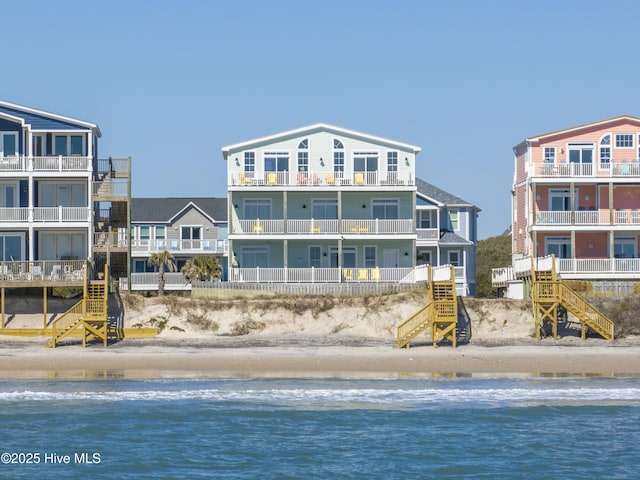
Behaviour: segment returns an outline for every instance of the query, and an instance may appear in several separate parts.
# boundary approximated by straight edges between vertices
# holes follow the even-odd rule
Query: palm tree
[[[169,251],[165,251],[152,254],[147,262],[149,266],[157,267],[159,275],[158,286],[158,296],[164,296],[164,291],[165,280],[164,275],[165,271],[174,272],[176,271],[176,266],[173,255]]]
[[[195,280],[206,281],[221,277],[222,269],[220,264],[216,257],[212,256],[196,256],[191,258],[186,262],[181,271],[185,277],[189,282],[193,282]]]

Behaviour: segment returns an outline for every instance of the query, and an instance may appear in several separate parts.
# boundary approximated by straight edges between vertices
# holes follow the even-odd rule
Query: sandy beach
[[[525,302],[469,299],[465,302],[474,328],[471,341],[454,349],[450,345],[432,346],[428,335],[419,336],[408,350],[394,348],[396,326],[424,303],[420,296],[402,295],[394,297],[371,299],[364,305],[351,301],[326,307],[309,304],[308,308],[299,300],[291,310],[290,300],[208,304],[204,302],[193,302],[188,298],[167,300],[135,298],[135,303],[126,301],[125,326],[164,324],[158,337],[143,339],[128,339],[112,342],[107,349],[96,343],[83,349],[76,339],[53,350],[44,347],[48,339],[0,336],[0,377],[123,377],[174,376],[230,377],[253,376],[284,377],[337,377],[475,375],[640,375],[640,338],[632,337],[611,342],[596,338],[580,340],[578,324],[564,325],[559,340],[548,338],[538,341],[532,338],[533,324],[532,314]],[[42,316],[21,313],[31,302],[24,301],[12,318],[10,326],[42,325]],[[65,305],[61,304],[57,310],[64,311]],[[53,313],[57,304],[51,302]]]
[[[365,343],[360,339],[345,339],[339,344],[329,344],[312,341],[291,343],[264,339],[256,345],[250,343],[190,342],[151,340],[123,341],[106,349],[96,345],[83,349],[75,346],[50,350],[33,341],[4,342],[0,348],[0,377],[151,377],[155,376],[178,377],[232,377],[253,376],[276,377],[332,377],[486,375],[501,376],[526,375],[640,375],[640,344],[599,342],[577,345],[573,342],[545,340],[536,345],[503,345],[499,346],[465,345],[454,349],[448,346],[434,347],[424,344],[407,349],[395,349],[390,345]]]

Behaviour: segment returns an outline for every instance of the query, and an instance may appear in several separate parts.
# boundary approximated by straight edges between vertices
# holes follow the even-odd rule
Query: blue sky
[[[222,146],[319,122],[323,122],[420,146],[416,175],[481,207],[479,238],[501,234],[510,223],[510,192],[513,174],[513,146],[530,136],[623,114],[640,116],[637,20],[640,16],[640,2],[630,1],[376,1],[122,1],[24,1],[3,3],[3,70],[0,80],[3,100],[97,123],[103,132],[99,156],[133,156],[133,195],[140,197],[165,196],[226,196],[226,165],[220,151]]]

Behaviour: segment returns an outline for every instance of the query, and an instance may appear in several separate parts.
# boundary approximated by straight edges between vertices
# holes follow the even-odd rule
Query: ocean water
[[[640,467],[640,378],[609,377],[499,378],[297,379],[163,379],[134,380],[114,378],[95,380],[0,380],[0,478],[192,478],[269,479],[348,478],[366,479],[425,478],[514,478],[531,479],[638,478]]]

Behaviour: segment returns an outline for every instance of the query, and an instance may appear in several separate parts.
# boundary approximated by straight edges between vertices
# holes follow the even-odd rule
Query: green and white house
[[[222,152],[228,166],[229,282],[412,282],[421,278],[416,269],[416,253],[419,242],[416,199],[424,203],[424,210],[437,210],[445,204],[437,199],[418,197],[415,164],[420,147],[325,124],[317,124],[223,147]],[[448,263],[455,255],[440,256],[440,214],[433,217],[438,233],[430,243],[423,242],[423,255],[432,245],[436,254],[430,260]],[[471,240],[461,238],[461,246],[475,248],[475,207],[466,203],[473,218]],[[465,280],[461,293],[470,293],[469,282]],[[466,250],[460,247],[460,266]],[[476,263],[467,256],[470,266]]]

